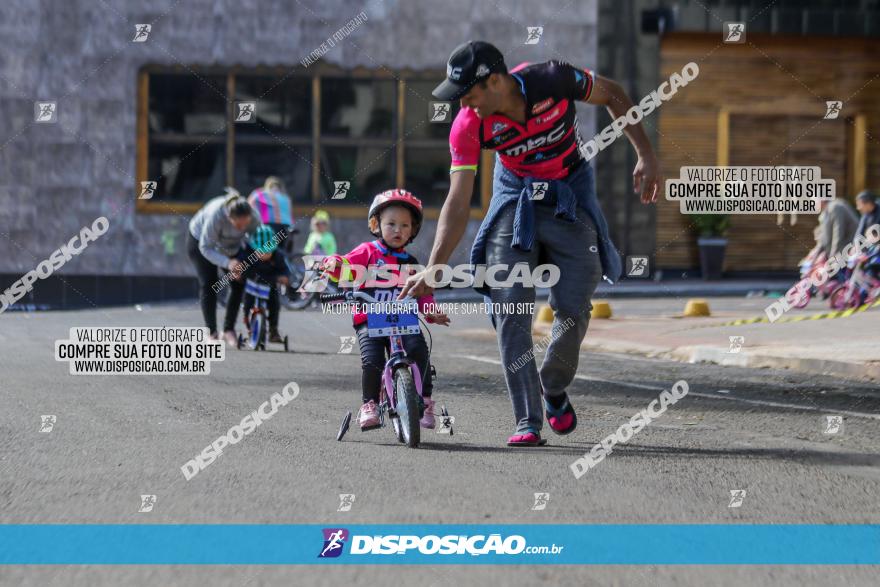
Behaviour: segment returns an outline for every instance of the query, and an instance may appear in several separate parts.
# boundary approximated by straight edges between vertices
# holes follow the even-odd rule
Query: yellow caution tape
[[[797,322],[809,320],[831,319],[848,317],[880,305],[880,298],[872,303],[853,308],[809,315],[787,316],[783,316],[774,321],[774,323]],[[760,316],[751,318],[739,319],[719,324],[703,325],[699,327],[713,327],[734,326],[761,323],[770,323],[768,316]]]

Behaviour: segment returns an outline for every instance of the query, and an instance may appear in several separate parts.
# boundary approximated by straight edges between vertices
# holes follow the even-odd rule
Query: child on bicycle
[[[267,303],[269,330],[269,342],[276,343],[283,343],[284,339],[278,329],[280,314],[280,308],[278,284],[289,285],[290,272],[283,256],[278,248],[278,243],[283,240],[284,232],[277,233],[267,225],[261,225],[254,231],[249,240],[247,246],[243,248],[238,257],[247,267],[243,273],[244,278],[253,280],[270,286],[269,298]],[[255,303],[254,295],[246,294],[244,298],[244,317],[245,325],[249,327],[249,317],[251,309]]]
[[[335,255],[337,251],[337,244],[334,236],[330,231],[330,216],[325,210],[317,210],[311,219],[310,223],[311,231],[309,235],[303,252],[307,255]]]
[[[421,201],[406,190],[394,189],[376,195],[368,212],[369,231],[379,239],[360,244],[348,254],[328,257],[323,264],[324,271],[337,281],[348,264],[371,268],[388,264],[396,278],[383,296],[385,300],[394,300],[399,293],[403,278],[400,273],[401,267],[419,262],[403,248],[416,237],[421,227],[423,218]],[[385,351],[389,344],[387,337],[368,337],[367,314],[356,309],[353,318],[361,355],[362,369],[362,404],[357,418],[362,431],[379,427],[378,404],[383,371],[385,364]],[[416,361],[423,380],[422,386],[425,409],[419,425],[424,428],[435,428],[433,395],[428,347],[422,334],[401,336],[406,353]],[[450,320],[445,314],[438,312],[424,313],[428,323],[448,325]],[[435,303],[432,295],[417,299],[419,309],[423,312]],[[357,288],[376,297],[371,282],[367,281]]]

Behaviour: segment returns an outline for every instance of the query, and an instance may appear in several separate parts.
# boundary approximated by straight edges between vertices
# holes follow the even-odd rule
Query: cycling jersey
[[[402,270],[408,265],[418,265],[417,259],[408,253],[403,248],[395,249],[386,246],[379,240],[362,243],[346,255],[333,255],[329,257],[337,260],[337,268],[328,274],[335,283],[341,278],[354,281],[358,276],[345,265],[354,265],[368,268],[376,268],[386,265],[394,267],[392,274],[398,278],[393,281],[398,281]],[[368,279],[356,288],[374,297],[380,302],[393,302],[401,291],[400,287],[388,288],[386,280],[376,278]],[[353,313],[353,323],[355,327],[367,321],[367,314],[363,311],[362,304],[357,304]],[[420,311],[424,312],[426,308],[434,304],[434,299],[432,295],[427,295],[416,299]],[[428,323],[433,323],[433,319],[426,317]],[[374,284],[378,287],[367,287]]]
[[[592,91],[595,75],[591,70],[577,68],[565,62],[553,61],[531,65],[524,63],[512,69],[510,73],[518,82],[526,103],[526,123],[523,125],[501,114],[493,114],[481,120],[471,108],[465,107],[460,110],[450,131],[451,172],[467,169],[476,171],[481,148],[497,151],[502,164],[520,177],[532,177],[544,179],[559,179],[565,177],[583,157],[579,149],[581,142],[578,132],[578,123],[574,101],[587,101]]]
[[[293,219],[291,202],[289,197],[285,194],[275,191],[268,191],[261,189],[256,189],[248,196],[248,201],[253,208],[258,211],[263,223],[270,224],[276,224],[288,226],[293,225]]]

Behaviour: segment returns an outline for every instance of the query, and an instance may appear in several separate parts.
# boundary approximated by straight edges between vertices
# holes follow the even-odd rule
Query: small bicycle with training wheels
[[[245,293],[251,295],[255,298],[255,302],[248,315],[244,316],[248,331],[247,340],[242,334],[238,334],[237,348],[241,349],[245,345],[252,350],[265,350],[267,339],[267,305],[270,294],[270,286],[247,278],[245,288]],[[285,335],[283,342],[285,353],[289,350],[288,336]]]
[[[321,303],[362,301],[369,304],[367,314],[368,336],[373,337],[389,337],[390,346],[387,360],[383,373],[378,409],[379,413],[380,427],[384,427],[386,413],[391,421],[398,440],[411,448],[417,448],[420,442],[420,428],[419,421],[423,414],[424,404],[422,397],[422,375],[416,362],[406,355],[401,336],[420,333],[419,319],[415,301],[410,299],[399,302],[380,302],[365,292],[347,290],[338,293],[322,294],[320,298]],[[347,411],[337,434],[337,440],[341,441],[350,426],[352,411]],[[440,415],[445,419],[449,415],[444,405]],[[378,305],[391,311],[374,311]],[[432,366],[430,376],[434,375]]]

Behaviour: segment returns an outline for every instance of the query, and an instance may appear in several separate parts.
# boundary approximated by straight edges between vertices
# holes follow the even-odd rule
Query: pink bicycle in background
[[[829,301],[832,308],[839,310],[850,308],[855,308],[871,303],[880,298],[880,248],[874,246],[867,251],[856,256],[850,261],[852,272],[848,280],[843,284],[838,286],[832,291]]]

